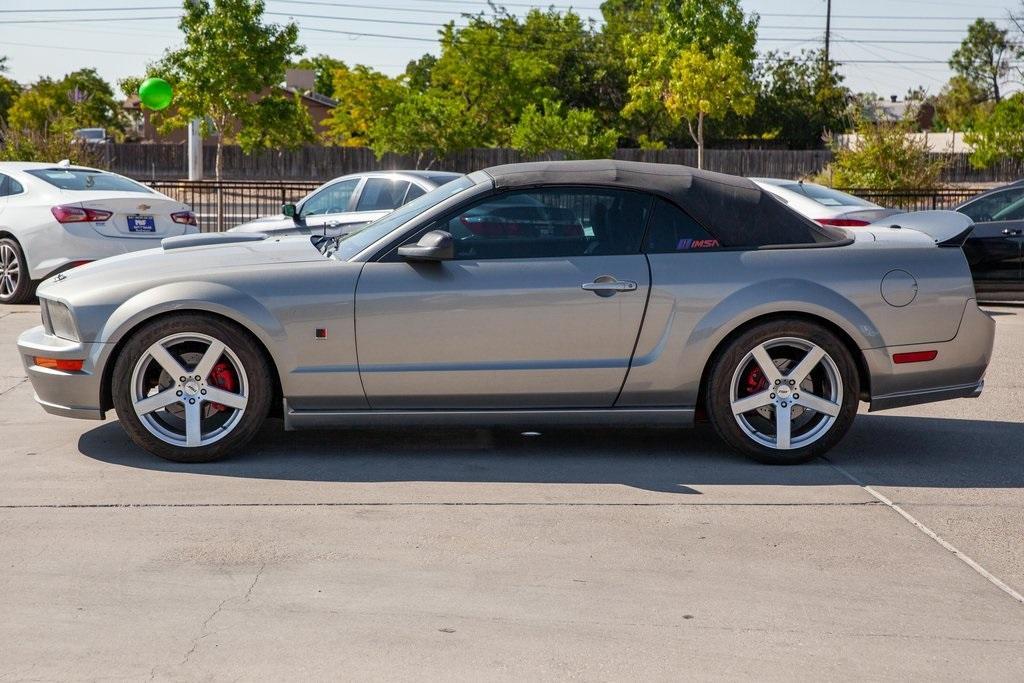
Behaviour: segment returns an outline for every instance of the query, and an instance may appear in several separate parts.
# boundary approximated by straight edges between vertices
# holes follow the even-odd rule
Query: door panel
[[[980,289],[1002,286],[1021,282],[1022,277],[1022,239],[1021,235],[1024,230],[1024,221],[1014,221],[979,222],[964,246],[964,251],[970,265],[973,276]]]
[[[356,325],[360,372],[367,398],[372,408],[480,408],[611,407],[624,381],[651,285],[647,257],[635,255],[445,261],[438,263],[379,262],[366,264],[357,288]],[[608,283],[613,279],[625,285],[585,290],[583,284]],[[609,291],[635,283],[633,291]]]

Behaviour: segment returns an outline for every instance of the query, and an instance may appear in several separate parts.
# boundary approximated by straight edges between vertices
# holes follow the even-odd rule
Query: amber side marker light
[[[893,354],[893,362],[897,364],[924,362],[934,360],[937,356],[937,350],[922,351]]]
[[[77,359],[61,359],[42,357],[34,357],[34,364],[39,367],[64,371],[74,372],[81,371],[85,360]]]

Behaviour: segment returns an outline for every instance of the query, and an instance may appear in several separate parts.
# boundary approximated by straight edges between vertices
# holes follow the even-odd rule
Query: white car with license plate
[[[197,221],[189,206],[120,175],[67,163],[0,162],[0,304],[15,304],[30,301],[38,282],[68,268],[107,257],[160,246],[160,239],[198,232]]]

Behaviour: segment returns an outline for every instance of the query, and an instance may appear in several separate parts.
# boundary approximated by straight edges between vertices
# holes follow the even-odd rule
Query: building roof
[[[560,161],[514,164],[492,167],[484,171],[493,178],[497,189],[525,188],[534,186],[574,184],[647,191],[664,197],[683,209],[728,247],[755,247],[821,243],[846,240],[845,233],[820,226],[787,208],[770,194],[745,178],[701,170],[686,166],[612,160],[590,160],[586,161]]]

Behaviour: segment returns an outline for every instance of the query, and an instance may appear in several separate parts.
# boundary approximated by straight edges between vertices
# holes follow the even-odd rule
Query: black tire
[[[719,436],[733,449],[757,461],[768,464],[799,464],[823,455],[841,440],[852,424],[859,405],[859,376],[855,362],[846,346],[831,332],[822,326],[801,319],[777,319],[760,324],[743,332],[726,343],[712,361],[707,390],[706,407],[709,419]],[[819,346],[833,362],[842,386],[842,400],[835,403],[840,406],[834,422],[813,441],[802,446],[784,450],[765,445],[743,430],[732,408],[733,378],[739,372],[738,365],[749,362],[747,354],[760,345],[784,338],[795,338]],[[815,420],[822,420],[819,424],[825,424],[829,417],[811,412],[806,413],[812,429]],[[768,408],[773,418],[765,418],[769,428],[778,408]],[[784,364],[788,361],[773,357],[773,361]],[[778,353],[787,353],[784,346]],[[815,372],[825,372],[818,367]],[[762,385],[756,391],[763,391]]]
[[[269,412],[273,391],[270,366],[261,348],[249,333],[235,324],[217,317],[199,313],[183,313],[161,317],[136,331],[121,350],[115,363],[111,380],[111,394],[115,408],[124,429],[136,444],[156,456],[176,462],[191,463],[210,462],[224,457],[248,443],[262,426]],[[172,335],[184,333],[207,335],[225,344],[242,363],[249,388],[247,402],[241,417],[230,431],[218,441],[205,445],[191,447],[169,443],[156,436],[145,426],[133,407],[132,397],[133,393],[132,378],[136,366],[152,345]]]
[[[11,237],[0,238],[0,304],[22,304],[31,302],[34,296],[36,285],[30,278],[25,257],[19,243]],[[17,273],[4,269],[4,260],[13,257],[10,264],[16,264]],[[3,282],[5,274],[16,278],[16,283],[12,291],[10,288],[10,278]]]

